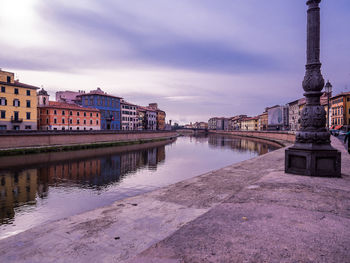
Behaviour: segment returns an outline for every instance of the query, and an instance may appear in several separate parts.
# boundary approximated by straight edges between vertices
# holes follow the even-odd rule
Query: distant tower
[[[49,105],[49,96],[47,92],[47,91],[43,90],[45,89],[43,87],[38,93],[38,106],[45,106]]]

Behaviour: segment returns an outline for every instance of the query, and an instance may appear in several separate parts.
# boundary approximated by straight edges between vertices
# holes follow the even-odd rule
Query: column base
[[[320,177],[341,177],[341,153],[329,145],[325,149],[310,149],[310,147],[302,147],[294,145],[285,150],[285,173],[295,174],[300,175]]]

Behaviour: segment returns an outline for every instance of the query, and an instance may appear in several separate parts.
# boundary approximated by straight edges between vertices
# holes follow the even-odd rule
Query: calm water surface
[[[176,141],[160,142],[142,145],[121,147],[114,147],[70,152],[38,154],[22,156],[0,157],[0,239],[23,231],[46,222],[59,219],[110,204],[117,200],[136,195],[164,186],[184,180],[227,165],[249,159],[276,149],[278,146],[264,142],[219,135],[211,135],[207,136],[179,137]]]

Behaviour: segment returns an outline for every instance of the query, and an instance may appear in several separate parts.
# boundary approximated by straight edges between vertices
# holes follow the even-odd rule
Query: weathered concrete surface
[[[350,256],[350,180],[350,159],[340,142],[334,140],[334,146],[342,150],[343,177],[339,179],[325,178],[314,178],[284,174],[284,148],[280,150],[181,182],[146,194],[116,202],[112,205],[38,227],[0,241],[0,262],[181,262],[349,262]]]

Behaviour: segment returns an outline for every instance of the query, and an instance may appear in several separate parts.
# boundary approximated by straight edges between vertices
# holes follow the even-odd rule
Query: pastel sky
[[[145,0],[0,0],[0,69],[15,72],[21,82],[44,87],[54,97],[55,91],[68,90],[91,90],[100,87],[105,91],[140,105],[146,105],[151,102],[158,102],[160,108],[167,112],[167,118],[182,123],[207,120],[212,116],[230,116],[245,114],[252,116],[262,113],[265,107],[287,103],[302,96],[301,82],[304,76],[306,36],[306,0]],[[331,81],[335,93],[350,91],[350,0],[323,0],[321,4],[321,57],[323,77]]]

